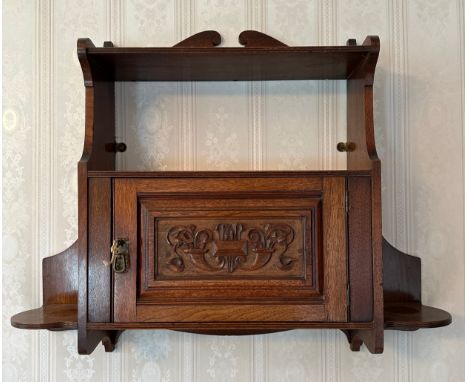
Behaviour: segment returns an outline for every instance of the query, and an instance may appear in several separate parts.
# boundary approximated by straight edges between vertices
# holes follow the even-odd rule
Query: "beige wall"
[[[4,225],[3,280],[4,380],[9,381],[334,381],[461,381],[463,373],[463,213],[462,158],[463,0],[287,0],[184,0],[67,0],[6,0],[3,4],[4,35],[3,184]],[[105,354],[101,346],[89,358],[76,355],[76,332],[59,333],[22,331],[9,328],[9,317],[16,312],[38,306],[41,301],[40,259],[65,249],[77,236],[76,164],[81,154],[84,129],[84,89],[76,51],[76,38],[89,36],[98,46],[110,39],[119,46],[169,46],[193,33],[212,28],[222,33],[225,46],[237,46],[237,35],[244,29],[259,29],[291,45],[340,44],[355,36],[360,44],[367,34],[379,34],[382,47],[376,76],[375,117],[378,146],[383,165],[384,234],[389,241],[401,249],[423,258],[423,302],[452,311],[454,321],[451,327],[413,333],[386,332],[383,356],[349,352],[343,333],[329,330],[297,331],[254,337],[208,337],[164,331],[136,331],[124,333],[115,353]],[[333,147],[345,134],[345,102],[343,82],[306,82],[258,83],[135,84],[118,87],[118,131],[130,148],[118,163],[122,169],[331,169],[344,167],[344,159]]]

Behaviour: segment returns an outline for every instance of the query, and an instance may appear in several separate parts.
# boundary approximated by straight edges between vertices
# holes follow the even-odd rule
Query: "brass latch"
[[[112,265],[113,272],[120,273],[126,272],[129,268],[129,244],[128,239],[122,238],[114,239],[111,249],[112,256],[110,262],[104,261],[104,264],[107,266]]]

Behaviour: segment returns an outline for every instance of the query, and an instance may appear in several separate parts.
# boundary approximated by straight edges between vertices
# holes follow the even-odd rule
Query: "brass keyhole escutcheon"
[[[106,266],[112,265],[112,268],[115,273],[122,273],[126,272],[129,268],[129,244],[128,239],[124,238],[116,238],[113,242],[111,249],[112,256],[110,262],[105,262]]]

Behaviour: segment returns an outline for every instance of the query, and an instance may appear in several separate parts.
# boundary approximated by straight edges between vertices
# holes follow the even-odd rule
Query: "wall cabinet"
[[[380,164],[375,147],[373,125],[373,78],[379,52],[379,39],[370,35],[361,46],[351,39],[345,47],[290,47],[260,32],[246,30],[238,36],[243,48],[216,48],[222,38],[215,31],[206,31],[195,35],[170,48],[118,48],[107,42],[99,49],[88,39],[78,39],[78,52],[86,89],[86,118],[84,152],[78,165],[79,235],[74,245],[62,253],[43,260],[44,305],[40,308],[17,314],[11,320],[13,327],[56,330],[78,329],[78,352],[89,355],[101,341],[108,352],[112,351],[122,330],[142,328],[167,329],[217,335],[257,334],[299,328],[335,328],[344,331],[353,351],[364,343],[373,354],[383,352],[383,329],[414,330],[448,325],[452,319],[447,312],[421,304],[420,259],[399,252],[382,238]],[[125,149],[125,143],[115,141],[115,81],[203,81],[304,80],[308,79],[343,79],[347,81],[347,142],[337,142],[337,149],[347,156],[347,170],[341,171],[135,172],[115,171],[115,156]]]

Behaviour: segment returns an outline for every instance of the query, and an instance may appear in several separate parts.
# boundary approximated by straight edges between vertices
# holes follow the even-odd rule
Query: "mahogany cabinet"
[[[112,351],[122,330],[142,328],[167,329],[214,335],[256,334],[299,328],[335,328],[344,331],[353,351],[364,343],[373,354],[383,352],[383,329],[413,330],[447,325],[452,321],[449,313],[421,304],[420,259],[399,252],[382,238],[380,162],[375,149],[372,106],[372,84],[379,51],[379,37],[368,37],[360,47],[351,39],[345,47],[290,47],[260,32],[246,30],[238,36],[243,48],[215,48],[221,38],[217,32],[205,30],[170,48],[117,48],[107,41],[102,48],[96,48],[89,39],[78,39],[78,52],[86,89],[86,117],[84,151],[78,166],[79,238],[72,247],[43,261],[43,307],[14,315],[11,320],[13,327],[56,330],[78,329],[78,352],[89,355],[101,340],[107,351]],[[125,142],[115,142],[115,81],[289,80],[347,79],[347,142],[337,142],[337,149],[347,156],[347,171],[146,172],[124,172],[115,170],[115,156],[126,149]]]

